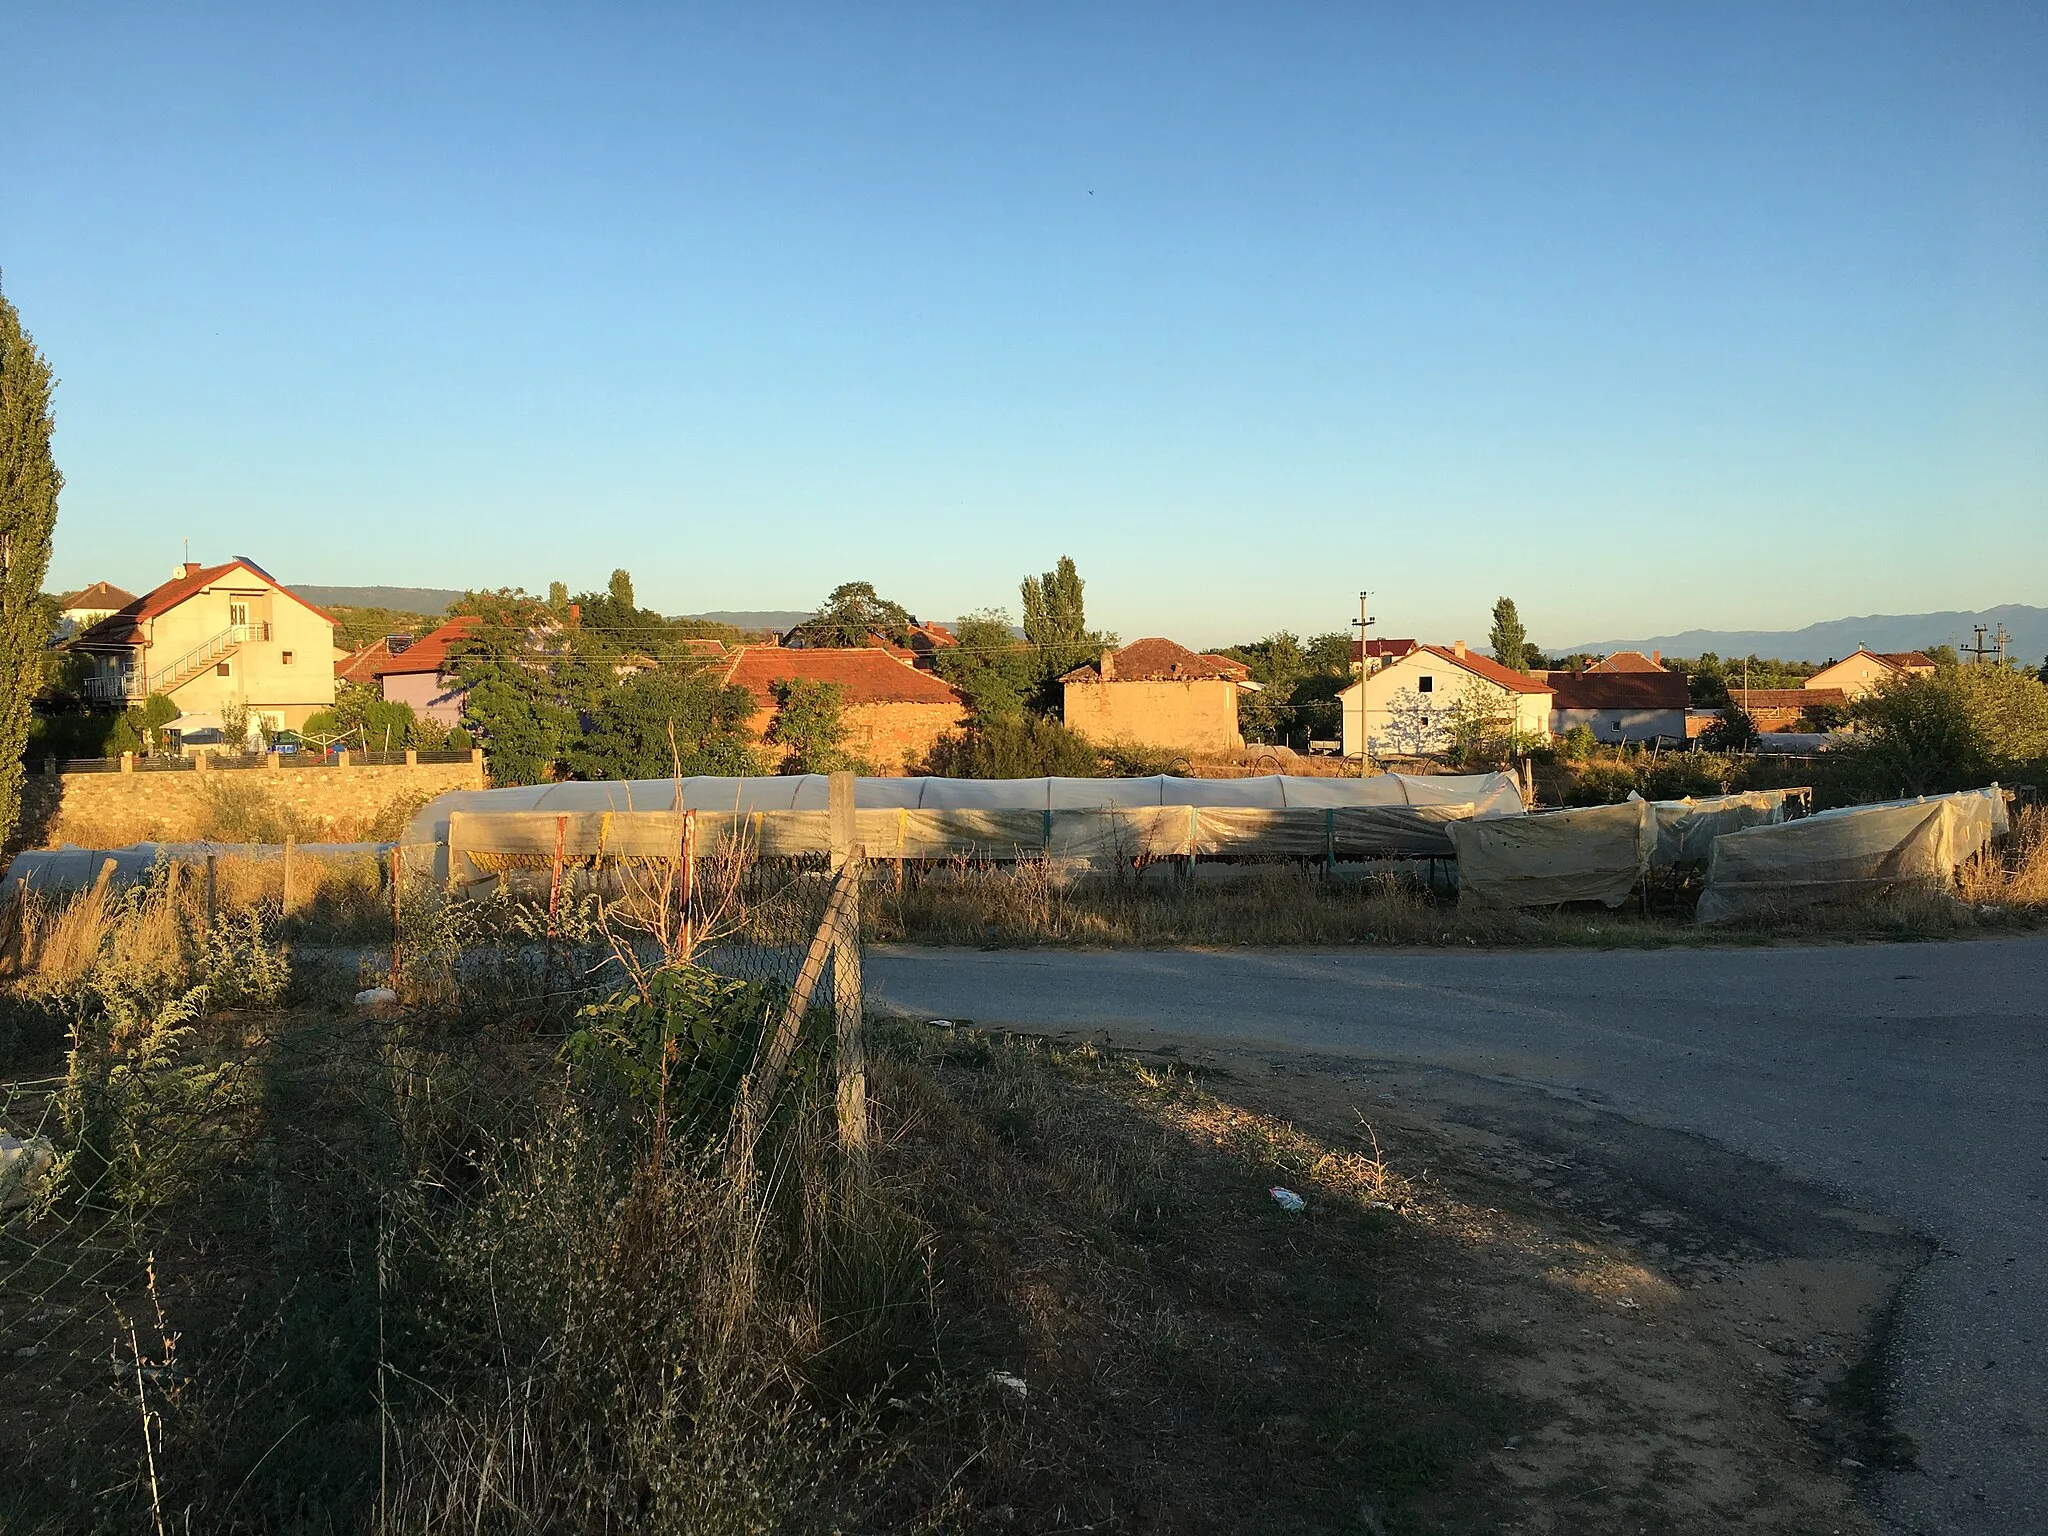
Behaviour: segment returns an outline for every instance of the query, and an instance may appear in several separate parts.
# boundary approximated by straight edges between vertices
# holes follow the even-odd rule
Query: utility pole
[[[1368,674],[1366,651],[1366,643],[1369,629],[1376,621],[1368,612],[1370,591],[1360,591],[1359,596],[1359,618],[1351,622],[1358,630],[1360,649],[1358,681],[1359,695],[1359,736],[1362,778],[1370,776],[1370,749],[1366,726],[1367,716],[1363,682]]]

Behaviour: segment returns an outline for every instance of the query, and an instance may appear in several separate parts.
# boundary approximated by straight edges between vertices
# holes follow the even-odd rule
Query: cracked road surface
[[[1882,1515],[1899,1532],[2007,1533],[2048,1530],[2048,935],[1972,942],[1646,951],[974,951],[878,945],[869,952],[868,988],[882,1005],[904,1013],[1049,1032],[1101,1032],[1135,1047],[1156,1036],[1221,1039],[1449,1070],[1571,1097],[1643,1124],[1701,1135],[1911,1228],[1935,1246],[1935,1257],[1908,1283],[1886,1358],[1892,1423],[1918,1443],[1916,1464],[1881,1476],[1873,1489]]]

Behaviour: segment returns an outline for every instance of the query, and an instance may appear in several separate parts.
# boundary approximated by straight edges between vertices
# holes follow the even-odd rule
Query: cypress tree
[[[1510,597],[1502,596],[1494,604],[1490,637],[1490,645],[1496,660],[1504,666],[1517,671],[1526,671],[1528,646],[1526,632],[1519,618],[1515,603]]]
[[[18,818],[32,702],[41,685],[48,637],[47,616],[39,597],[48,564],[62,478],[51,453],[53,379],[47,363],[22,327],[16,307],[0,292],[0,839],[10,838]]]

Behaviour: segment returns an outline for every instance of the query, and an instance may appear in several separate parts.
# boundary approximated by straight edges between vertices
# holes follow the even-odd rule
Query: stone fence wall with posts
[[[454,761],[420,761],[417,752],[379,754],[368,764],[343,753],[315,765],[287,767],[277,753],[230,769],[200,758],[170,770],[130,756],[91,765],[48,762],[25,777],[21,818],[9,848],[75,845],[108,849],[139,842],[206,840],[249,842],[377,840],[395,836],[415,808],[442,792],[488,787],[483,755],[478,749]]]

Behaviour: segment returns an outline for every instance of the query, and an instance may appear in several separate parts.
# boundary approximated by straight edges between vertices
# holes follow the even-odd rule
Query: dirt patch
[[[1110,1238],[1079,1266],[1061,1238],[1016,1210],[1001,1221],[1004,1257],[972,1256],[991,1314],[1010,1304],[1031,1321],[1012,1346],[1056,1383],[1058,1413],[1073,1427],[1095,1425],[1094,1489],[1140,1489],[1160,1523],[1127,1525],[1074,1491],[1048,1509],[1021,1487],[1004,1496],[1029,1528],[1495,1531],[1876,1531],[1857,1484],[1878,1455],[1902,1455],[1856,1387],[1879,1318],[1921,1251],[1901,1233],[1746,1166],[1753,1198],[1733,1213],[1668,1188],[1666,1161],[1690,1166],[1690,1183],[1715,1190],[1738,1173],[1727,1156],[1695,1143],[1622,1157],[1558,1121],[1546,1136],[1520,1136],[1505,1109],[1452,1105],[1415,1090],[1426,1076],[1188,1044],[1152,1054],[1164,1069],[1117,1069],[1108,1055],[1079,1078],[1101,1123],[1084,1133],[1063,1110],[1035,1129],[1058,1136],[1063,1155],[1110,1140],[1171,1183],[1174,1216],[1142,1240]],[[1276,1182],[1305,1195],[1309,1210],[1291,1219],[1265,1193]],[[1010,1294],[999,1277],[1019,1269],[1031,1278]]]

